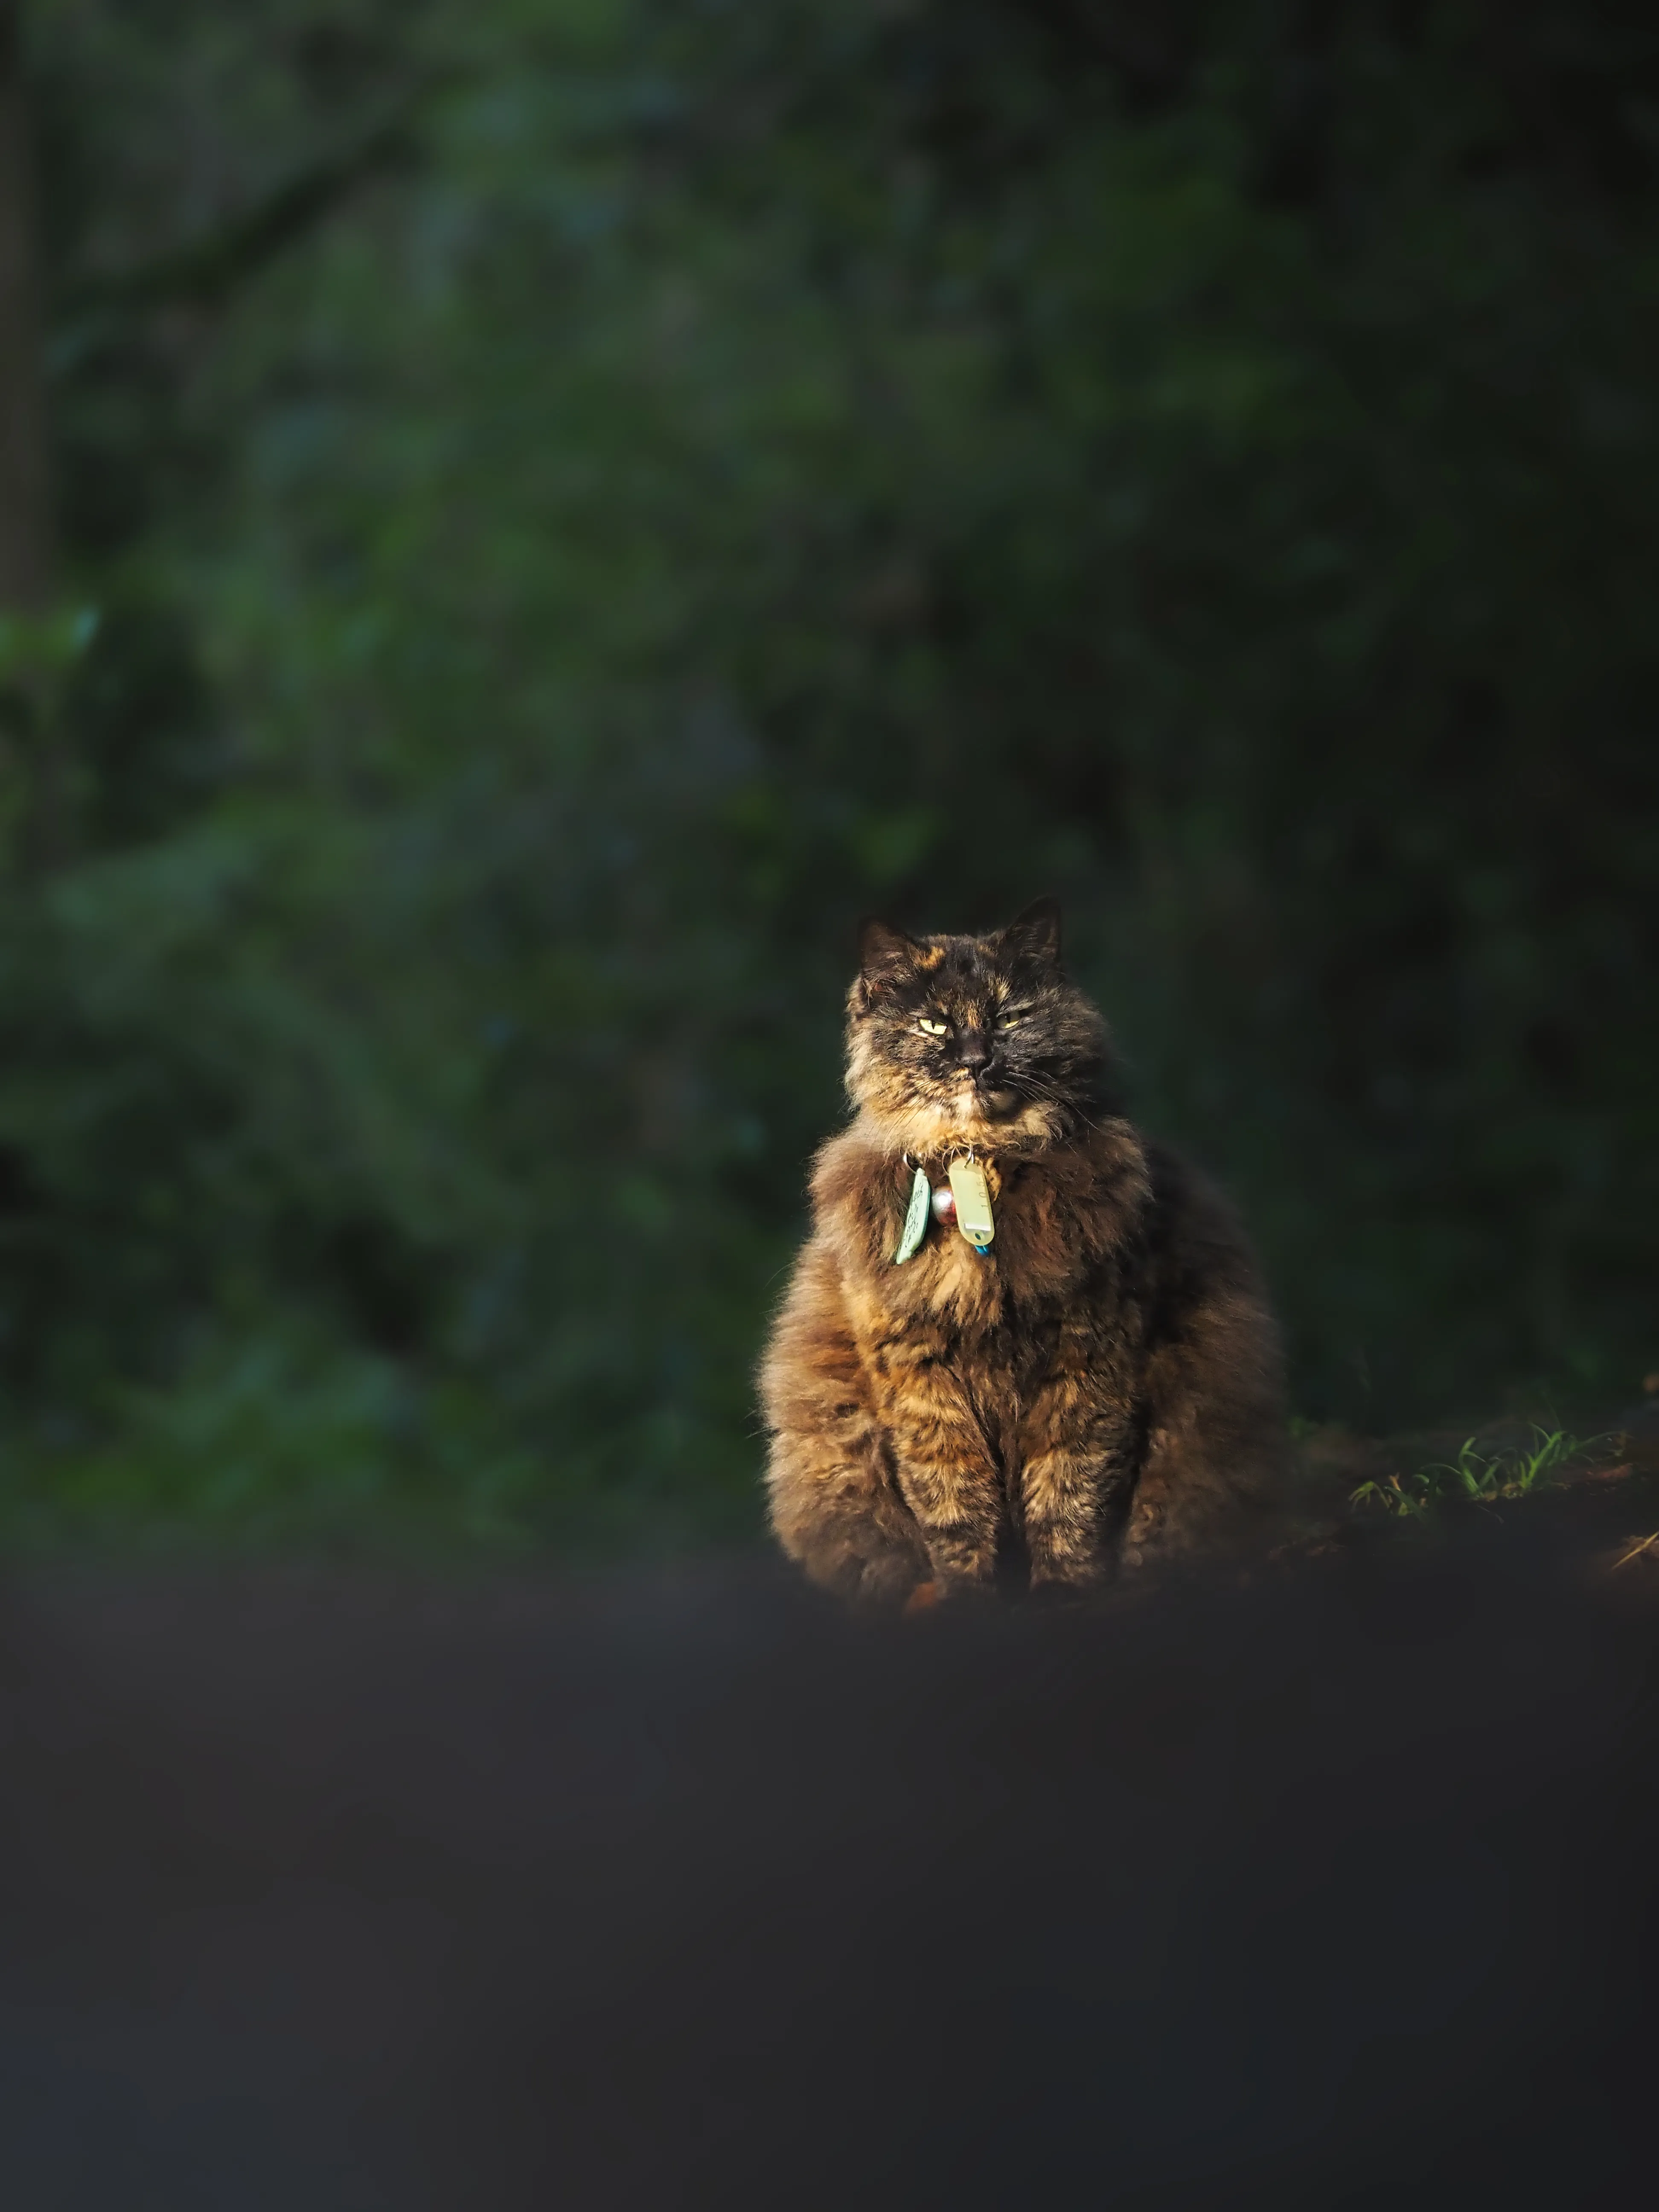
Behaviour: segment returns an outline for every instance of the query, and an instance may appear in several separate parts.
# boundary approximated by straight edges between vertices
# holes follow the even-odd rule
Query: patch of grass
[[[1553,1485],[1568,1465],[1602,1442],[1603,1438],[1578,1439],[1560,1428],[1550,1429],[1534,1423],[1530,1444],[1489,1453],[1479,1449],[1474,1435],[1464,1439],[1454,1461],[1430,1463],[1409,1474],[1363,1482],[1349,1494],[1354,1508],[1380,1510],[1400,1517],[1418,1517],[1449,1498],[1489,1504],[1518,1498]]]

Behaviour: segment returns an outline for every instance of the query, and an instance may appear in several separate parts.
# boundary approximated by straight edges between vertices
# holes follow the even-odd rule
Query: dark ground
[[[1642,1473],[1486,1514],[1384,1524],[1237,1586],[1152,1590],[1091,1616],[848,1624],[766,1568],[709,1567],[579,1583],[531,1575],[444,1583],[337,1570],[88,1569],[14,1577],[0,1606],[0,2192],[11,2212],[745,2205],[1630,2203],[1646,2166],[1659,1830],[1659,1565],[1608,1566],[1659,1520],[1659,1489]]]

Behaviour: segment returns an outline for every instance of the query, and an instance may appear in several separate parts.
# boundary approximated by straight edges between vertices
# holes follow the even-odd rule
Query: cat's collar
[[[941,1223],[952,1222],[963,1238],[982,1258],[988,1256],[997,1231],[988,1164],[958,1151],[945,1164],[945,1181],[936,1186],[930,1169],[905,1161],[912,1179],[910,1197],[893,1263],[902,1266],[920,1251],[927,1234],[930,1214]]]

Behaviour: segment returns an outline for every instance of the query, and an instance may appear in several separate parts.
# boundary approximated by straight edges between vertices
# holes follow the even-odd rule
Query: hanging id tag
[[[921,1169],[915,1170],[908,1209],[900,1241],[894,1255],[894,1264],[903,1264],[915,1255],[920,1248],[926,1232],[930,1208],[931,1188],[928,1177]]]
[[[977,1250],[983,1252],[994,1240],[995,1229],[987,1180],[982,1168],[969,1159],[951,1162],[948,1171],[951,1188],[956,1201],[956,1219],[962,1236]]]

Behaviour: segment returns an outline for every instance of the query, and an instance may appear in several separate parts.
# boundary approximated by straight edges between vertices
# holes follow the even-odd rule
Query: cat
[[[878,920],[860,927],[860,970],[848,996],[847,1085],[856,1117],[818,1153],[811,1183],[813,1218],[760,1369],[770,1524],[783,1549],[816,1582],[848,1598],[919,1607],[1004,1585],[1056,1596],[1097,1590],[1124,1568],[1229,1545],[1261,1526],[1279,1481],[1286,1442],[1279,1335],[1252,1254],[1231,1210],[1193,1169],[1122,1117],[1106,1026],[1091,1001],[1062,972],[1059,903],[1044,898],[995,933],[912,937]],[[967,1237],[974,1186],[964,1182],[951,1214],[949,1170],[971,1158],[984,1175],[992,1238],[982,1252]]]

